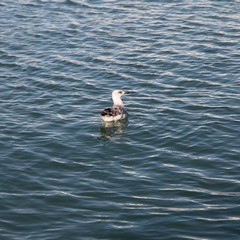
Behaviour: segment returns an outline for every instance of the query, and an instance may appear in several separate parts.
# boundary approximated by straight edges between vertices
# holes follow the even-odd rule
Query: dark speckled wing
[[[127,117],[127,111],[123,108],[125,107],[119,106],[115,106],[107,108],[106,108],[101,112],[101,116],[107,116],[111,117],[122,116]]]

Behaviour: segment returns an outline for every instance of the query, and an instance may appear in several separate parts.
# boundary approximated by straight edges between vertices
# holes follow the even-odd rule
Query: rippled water
[[[0,239],[19,239],[23,240],[38,239],[126,239],[239,239],[240,235],[240,179],[239,175],[240,115],[240,1],[176,0],[177,1],[77,0],[3,0],[0,4],[0,97],[1,126],[0,137],[1,170],[0,199]],[[112,89],[126,89],[132,92],[123,99],[130,116],[128,122],[103,126],[98,113],[104,108],[111,105],[111,93]]]

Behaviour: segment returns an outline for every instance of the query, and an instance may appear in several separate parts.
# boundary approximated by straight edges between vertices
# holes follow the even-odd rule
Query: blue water
[[[0,240],[71,240],[122,239],[126,240],[191,239],[240,239],[240,150],[240,1],[194,0],[157,1],[153,0],[134,1],[120,0],[3,0],[0,4],[0,111],[1,115],[0,128]],[[102,109],[112,104],[111,93],[115,88],[132,91],[122,99],[129,114],[129,121],[106,125],[102,124],[99,114]]]

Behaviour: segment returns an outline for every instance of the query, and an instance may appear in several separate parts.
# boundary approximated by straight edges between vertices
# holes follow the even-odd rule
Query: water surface
[[[239,216],[240,188],[239,166],[240,124],[240,26],[240,6],[238,0],[226,1],[203,0],[197,1],[132,1],[122,0],[118,1],[42,0],[5,0],[0,2],[0,75],[1,79],[0,94],[0,152],[1,156],[0,185],[0,235],[3,240],[58,239],[84,239],[88,240],[103,239],[239,239],[240,220]],[[107,126],[102,124],[99,113],[104,107],[111,106],[111,91],[115,89],[126,89],[132,92],[123,99],[130,116],[128,121]]]

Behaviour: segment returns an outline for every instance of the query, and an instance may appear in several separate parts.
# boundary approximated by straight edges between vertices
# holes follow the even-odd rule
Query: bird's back
[[[124,107],[122,106],[118,106],[114,105],[116,106],[106,108],[101,112],[101,116],[104,122],[105,121],[116,121],[118,120],[127,118],[128,114]]]

